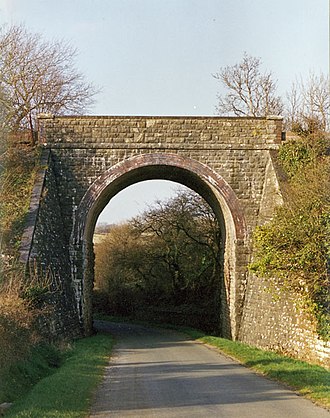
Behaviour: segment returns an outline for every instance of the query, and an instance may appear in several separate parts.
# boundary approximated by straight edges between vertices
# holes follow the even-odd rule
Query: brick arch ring
[[[175,154],[165,153],[151,153],[149,154],[142,154],[128,158],[114,165],[98,177],[89,188],[82,199],[76,211],[71,238],[71,245],[75,245],[92,236],[97,219],[100,213],[112,197],[124,188],[139,181],[147,180],[153,178],[176,181],[193,189],[203,197],[203,193],[199,193],[199,188],[190,184],[189,178],[198,179],[200,185],[204,184],[204,186],[213,192],[220,206],[220,210],[227,215],[227,220],[231,218],[233,237],[235,241],[245,242],[247,237],[247,230],[245,218],[235,193],[223,177],[206,165],[196,160]],[[186,181],[180,181],[183,173]],[[112,187],[113,191],[109,194],[108,190]],[[142,176],[136,175],[140,172],[144,174]],[[174,171],[174,176],[169,174]]]

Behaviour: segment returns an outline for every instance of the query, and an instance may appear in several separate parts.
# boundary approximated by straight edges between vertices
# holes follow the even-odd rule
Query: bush
[[[0,383],[4,384],[1,380],[11,367],[20,360],[27,356],[32,346],[38,342],[39,338],[35,328],[36,312],[30,308],[20,295],[21,287],[21,278],[17,273],[6,286],[2,285],[0,292]]]
[[[48,343],[45,337],[41,336],[39,330],[39,320],[51,311],[44,297],[50,292],[48,278],[32,273],[27,279],[22,268],[13,268],[6,271],[6,283],[0,284],[0,403],[4,401],[11,401],[21,394],[25,393],[29,387],[42,377],[50,373],[52,368],[57,367],[59,363],[59,353],[57,349]]]
[[[279,158],[283,168],[290,178],[300,174],[309,164],[314,163],[321,157],[326,156],[329,150],[329,138],[323,133],[308,136],[298,137],[297,138],[287,142],[279,149]]]
[[[308,308],[318,320],[318,332],[325,339],[330,339],[330,246],[329,242],[330,230],[330,174],[329,137],[320,134],[320,138],[313,136],[288,143],[281,147],[280,156],[282,163],[290,178],[286,187],[285,202],[283,207],[279,208],[271,222],[263,226],[257,227],[254,235],[255,249],[254,260],[249,268],[258,275],[271,279],[277,289],[285,288],[293,291],[300,296]]]

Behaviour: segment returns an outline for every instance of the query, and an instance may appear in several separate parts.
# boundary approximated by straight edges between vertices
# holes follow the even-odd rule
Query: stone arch
[[[90,186],[79,204],[74,217],[74,223],[70,243],[70,252],[73,281],[76,293],[76,299],[81,321],[86,333],[90,332],[92,324],[91,311],[91,295],[93,283],[93,275],[94,261],[92,243],[92,238],[98,216],[106,205],[118,192],[135,183],[146,180],[155,179],[171,180],[182,184],[194,190],[208,202],[214,211],[221,225],[224,244],[225,295],[221,296],[226,300],[227,314],[222,325],[224,336],[237,338],[239,330],[243,306],[244,284],[247,261],[246,257],[247,233],[247,227],[244,215],[234,191],[224,179],[217,173],[204,164],[196,160],[171,153],[149,153],[131,157],[119,162],[100,175]]]

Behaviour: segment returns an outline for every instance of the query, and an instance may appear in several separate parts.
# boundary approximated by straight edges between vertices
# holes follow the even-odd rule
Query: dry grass
[[[1,251],[0,266],[0,377],[4,368],[8,369],[10,365],[25,356],[34,342],[35,334],[33,327],[36,317],[35,312],[22,297],[22,291],[24,284],[24,274],[15,264],[19,242],[24,223],[25,214],[28,207],[33,183],[35,168],[35,150],[20,142],[16,136],[11,141],[1,133],[0,178],[0,247]]]
[[[26,300],[21,297],[22,282],[22,278],[19,272],[11,276],[9,280],[0,287],[0,375],[3,370],[8,368],[17,361],[23,358],[29,351],[32,345],[36,343],[38,338],[34,326],[37,315],[36,311],[30,307]]]
[[[15,378],[11,375],[13,367],[26,360],[40,339],[36,327],[37,319],[41,312],[40,308],[36,309],[34,303],[46,286],[44,286],[35,280],[35,275],[31,275],[33,279],[27,280],[21,266],[17,266],[16,261],[22,232],[24,227],[25,217],[28,208],[35,175],[37,167],[36,160],[37,154],[36,150],[29,146],[16,135],[9,142],[0,131],[0,398],[6,394],[5,387]]]

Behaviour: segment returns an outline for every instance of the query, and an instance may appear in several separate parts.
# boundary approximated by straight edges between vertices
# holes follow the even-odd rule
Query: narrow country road
[[[279,385],[255,374],[239,364],[200,344],[191,342],[181,334],[168,330],[163,330],[136,325],[111,323],[98,321],[97,328],[111,332],[117,341],[111,362],[106,371],[105,379],[96,393],[91,413],[91,418],[110,417],[180,417],[259,418],[330,418],[330,413],[324,409],[317,407],[307,400]]]

